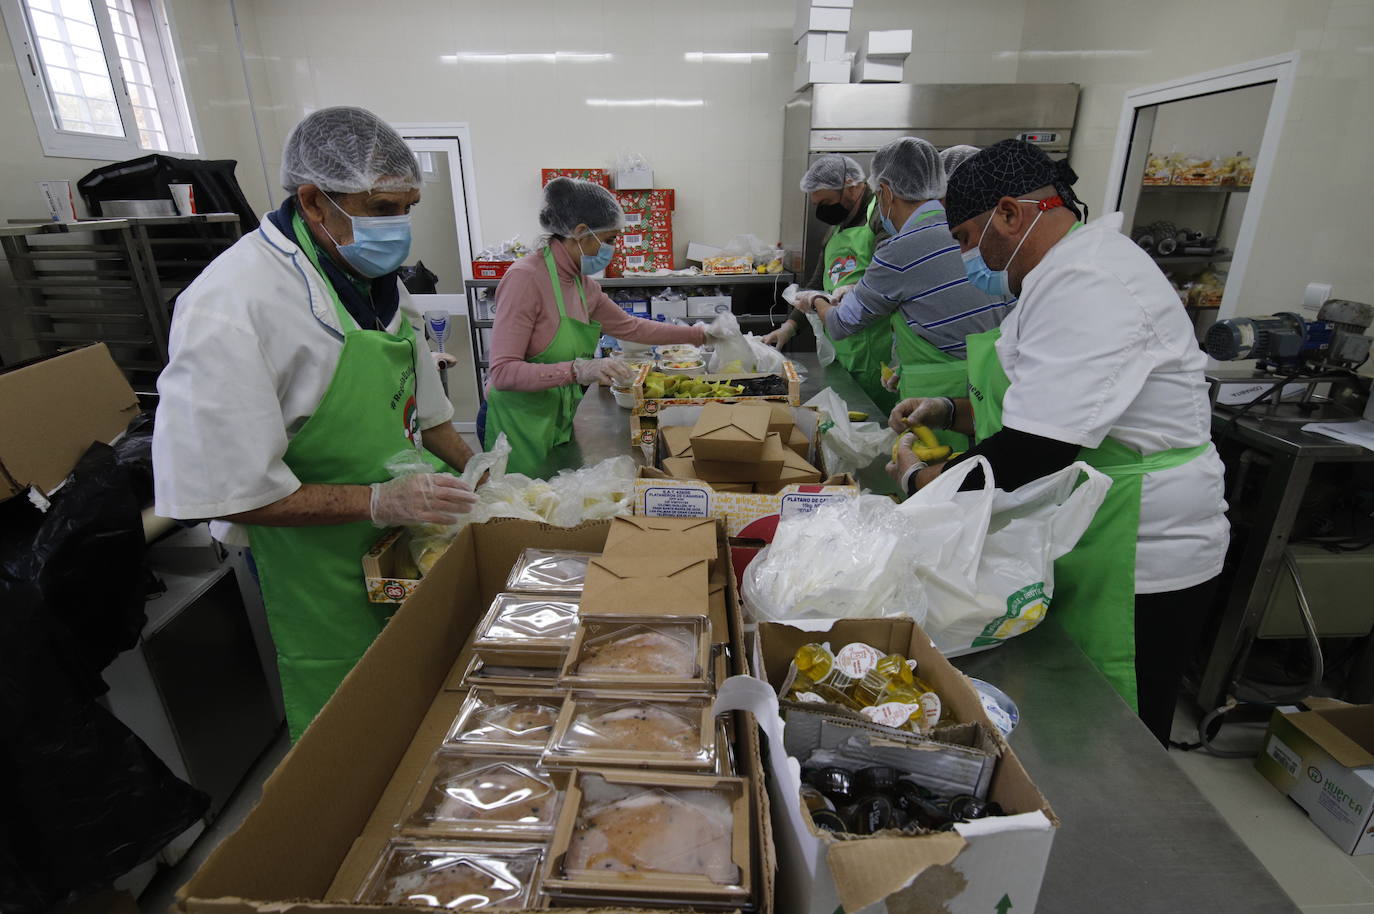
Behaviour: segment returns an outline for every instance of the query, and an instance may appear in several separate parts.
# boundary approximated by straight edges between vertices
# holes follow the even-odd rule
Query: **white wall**
[[[1135,0],[1026,0],[1019,77],[1023,81],[1073,81],[1084,85],[1070,161],[1080,176],[1079,194],[1093,206],[1103,199],[1123,97],[1128,90],[1294,50],[1301,51],[1301,63],[1253,253],[1239,293],[1239,313],[1250,314],[1293,308],[1308,280],[1332,281],[1338,296],[1374,300],[1374,268],[1358,202],[1371,168],[1374,127],[1374,5],[1366,0],[1212,0],[1206,3],[1140,3]]]

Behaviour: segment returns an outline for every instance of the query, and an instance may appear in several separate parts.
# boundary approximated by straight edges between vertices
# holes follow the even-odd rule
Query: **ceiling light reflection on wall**
[[[556,51],[554,52],[529,53],[464,52],[448,55],[441,55],[441,61],[447,63],[468,62],[497,63],[573,63],[604,62],[614,60],[611,53],[599,53]]]
[[[600,107],[662,107],[677,108],[700,107],[705,105],[704,99],[638,98],[616,99],[600,98],[586,98],[586,105]]]
[[[758,60],[766,60],[770,57],[768,52],[722,52],[690,51],[684,53],[684,61],[698,63],[748,63]]]

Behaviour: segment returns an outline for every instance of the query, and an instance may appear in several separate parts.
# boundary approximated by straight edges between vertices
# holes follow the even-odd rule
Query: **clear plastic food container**
[[[710,643],[705,620],[698,618],[643,622],[624,617],[598,617],[584,616],[559,678],[560,685],[569,688],[594,689],[626,689],[636,691],[708,691],[712,677],[709,667]]]
[[[580,593],[585,580],[587,563],[599,554],[579,551],[526,548],[511,570],[506,583],[506,590],[529,593],[550,593],[573,594]]]
[[[481,845],[452,842],[393,839],[387,846],[354,900],[361,903],[386,904],[405,904],[461,910],[523,909],[532,905],[544,849],[538,846],[502,845]]]
[[[535,760],[515,757],[478,757],[441,750],[429,761],[404,809],[399,825],[404,834],[434,837],[456,836],[542,838],[551,832],[566,783],[565,776],[544,771]]]
[[[480,625],[473,645],[474,653],[489,664],[501,666],[558,666],[575,634],[579,614],[577,600],[563,595],[507,593],[497,595]]]
[[[710,771],[716,768],[717,731],[709,700],[673,700],[660,696],[581,696],[568,699],[543,758],[547,766],[599,765]]]
[[[494,690],[477,688],[471,691],[459,711],[444,741],[444,747],[448,749],[503,753],[538,754],[545,749],[558,721],[563,702],[562,696],[546,693],[517,690]]]

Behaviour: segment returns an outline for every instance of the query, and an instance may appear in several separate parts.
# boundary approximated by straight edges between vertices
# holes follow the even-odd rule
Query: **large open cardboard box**
[[[94,441],[112,443],[140,412],[137,397],[103,342],[34,362],[0,373],[0,501],[32,488],[40,496],[46,496],[62,483]]]
[[[349,900],[380,852],[417,779],[461,705],[465,693],[444,688],[447,678],[470,657],[469,637],[523,549],[530,547],[601,551],[610,521],[560,528],[519,520],[499,520],[467,527],[406,601],[266,783],[260,803],[178,892],[177,908],[190,914],[263,914],[293,911],[335,914],[380,907],[356,905]],[[755,867],[761,914],[771,913],[774,862],[767,797],[764,790],[756,726],[739,726],[738,767],[751,778],[750,805],[757,826]],[[738,598],[732,582],[726,582],[728,604],[738,633]]]
[[[790,914],[884,911],[906,914],[985,914],[1006,908],[1027,913],[1034,911],[1058,820],[1010,748],[991,725],[970,682],[941,655],[918,625],[908,618],[817,621],[805,629],[778,623],[759,623],[754,646],[753,667],[769,684],[756,701],[741,704],[753,708],[769,741],[769,787],[779,863],[777,908]],[[1009,814],[956,826],[956,831],[912,838],[894,832],[844,840],[815,828],[802,807],[798,762],[782,751],[783,720],[778,716],[775,691],[782,684],[798,646],[815,641],[828,641],[834,649],[858,641],[917,660],[919,674],[935,687],[958,721],[982,723],[1002,751],[987,794]]]

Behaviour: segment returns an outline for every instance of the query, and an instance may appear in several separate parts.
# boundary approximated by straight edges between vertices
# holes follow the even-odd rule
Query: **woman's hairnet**
[[[880,148],[875,154],[869,181],[871,188],[876,192],[880,183],[886,183],[898,198],[907,201],[938,199],[945,195],[945,172],[936,148],[925,140],[914,137],[903,137]]]
[[[962,163],[977,153],[980,148],[970,145],[955,145],[942,150],[939,154],[947,180]]]
[[[624,222],[624,212],[614,196],[603,186],[589,181],[560,177],[551,181],[544,187],[543,202],[539,214],[539,223],[545,231],[560,237],[571,237],[579,224],[585,224],[591,232],[622,229]]]
[[[800,189],[807,193],[824,189],[840,190],[849,185],[862,182],[865,177],[862,167],[853,158],[838,154],[827,154],[820,157],[808,168],[800,183]]]
[[[421,177],[416,156],[396,131],[370,111],[362,108],[340,106],[320,109],[306,116],[292,130],[286,141],[283,153],[281,175],[283,187],[293,193],[302,185],[312,184],[325,191],[339,193],[361,193],[374,190],[391,191],[420,189]]]

